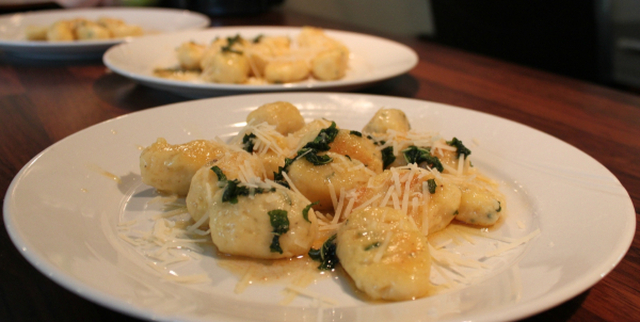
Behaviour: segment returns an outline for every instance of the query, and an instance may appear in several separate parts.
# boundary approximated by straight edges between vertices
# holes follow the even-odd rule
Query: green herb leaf
[[[279,242],[279,237],[287,232],[290,224],[287,215],[287,211],[278,209],[267,212],[270,218],[270,222],[273,229],[272,231],[274,234],[270,247],[270,252],[279,252],[281,255],[283,252]]]
[[[362,137],[362,133],[358,131],[353,130],[349,132],[351,133],[349,134],[354,135],[360,137]]]
[[[374,145],[378,146],[383,145],[387,142],[383,140],[378,141],[373,137],[371,135],[367,135],[367,137],[366,138],[372,141],[373,141]]]
[[[338,133],[335,122],[332,122],[331,126],[321,130],[317,136],[313,141],[309,142],[298,151],[296,156],[293,159],[285,158],[285,165],[278,168],[278,172],[274,172],[274,181],[279,184],[288,188],[291,188],[284,178],[283,172],[287,172],[291,164],[296,160],[303,157],[313,164],[316,165],[322,165],[327,164],[333,161],[333,159],[327,155],[318,155],[318,151],[326,151],[330,149],[329,144],[334,140]]]
[[[240,182],[237,179],[232,181],[228,181],[222,196],[222,202],[229,202],[232,204],[237,204],[238,200],[238,194],[241,193],[241,187],[238,186]]]
[[[327,239],[320,249],[311,248],[308,254],[313,260],[321,262],[317,269],[326,270],[330,270],[334,269],[339,262],[336,252],[337,247],[335,241],[337,235],[334,235]]]
[[[402,151],[402,152],[407,163],[415,163],[419,165],[425,163],[430,168],[434,168],[440,172],[443,172],[443,167],[440,161],[437,157],[431,155],[430,148],[420,148],[415,146],[411,146]]]
[[[339,131],[336,126],[336,122],[332,122],[332,124],[327,128],[322,129],[317,136],[313,141],[307,143],[303,148],[310,148],[320,152],[321,151],[328,151],[330,148],[329,144],[333,142]]]
[[[377,242],[373,243],[365,247],[364,250],[367,251],[371,250],[371,249],[379,247],[381,244],[380,242]]]
[[[311,223],[311,222],[308,218],[308,213],[310,209],[314,206],[319,204],[319,200],[308,205],[303,209],[302,213],[303,217],[307,222]]]
[[[250,153],[253,153],[254,146],[255,144],[254,139],[257,138],[255,134],[253,133],[248,133],[250,134],[245,134],[242,140],[244,150]]]
[[[242,39],[238,33],[235,37],[228,37],[227,40],[227,45],[222,47],[221,46],[221,51],[224,52],[229,52],[238,54],[242,54],[242,51],[236,50],[231,47],[236,43],[241,41]]]
[[[273,233],[279,236],[285,233],[289,230],[289,221],[287,215],[287,211],[278,209],[274,210],[267,212],[270,218],[270,222],[273,228]]]
[[[273,252],[277,252],[281,254],[283,253],[283,251],[280,245],[279,240],[280,235],[274,235],[272,239],[272,241],[270,245],[270,251]]]
[[[324,165],[329,163],[333,161],[333,160],[330,156],[326,155],[318,155],[316,151],[314,149],[308,148],[304,148],[297,152],[301,155],[304,155],[305,159],[310,162],[314,165],[318,166],[319,165]]]
[[[464,155],[466,159],[471,153],[471,151],[463,145],[462,141],[458,140],[455,136],[451,141],[446,141],[447,144],[451,146],[456,147],[456,155],[459,159],[460,155]]]
[[[393,152],[393,146],[389,146],[381,150],[383,164],[383,168],[386,168],[393,163],[396,159],[396,157]]]
[[[434,194],[436,191],[437,185],[435,181],[435,179],[428,179],[427,181],[428,187],[428,191],[429,189],[430,194]]]
[[[227,53],[232,53],[240,55],[244,54],[243,53],[243,51],[232,49],[231,47],[227,46],[221,48],[221,51]]]
[[[288,183],[285,179],[283,173],[284,172],[288,172],[290,166],[293,162],[296,159],[285,158],[285,162],[284,166],[280,167],[279,165],[277,172],[274,172],[274,181],[279,184],[285,187],[290,189],[290,187]]]
[[[262,39],[265,36],[262,34],[260,34],[253,39],[253,43],[259,43]]]
[[[222,202],[229,202],[233,204],[237,204],[239,196],[246,196],[264,193],[270,192],[274,192],[276,188],[263,189],[265,188],[250,188],[239,184],[241,183],[237,178],[231,181],[227,180],[227,184],[223,193],[222,198]]]
[[[217,175],[218,181],[227,181],[227,179],[225,175],[221,169],[217,166],[213,166],[212,168],[211,166],[211,170]]]

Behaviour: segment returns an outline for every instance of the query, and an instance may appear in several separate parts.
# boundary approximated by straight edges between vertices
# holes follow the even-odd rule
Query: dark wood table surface
[[[600,86],[467,53],[416,38],[402,38],[376,33],[407,44],[418,53],[420,61],[416,67],[408,73],[363,89],[358,92],[420,99],[444,103],[489,113],[519,122],[548,133],[584,151],[608,168],[621,182],[631,196],[637,215],[640,204],[640,95],[634,92]],[[0,193],[4,196],[12,179],[27,162],[42,150],[73,133],[110,118],[153,107],[188,100],[183,97],[144,87],[108,71],[100,60],[76,62],[45,62],[14,58],[0,53]],[[0,321],[137,321],[132,318],[97,305],[59,286],[40,273],[23,258],[11,242],[5,229],[0,229]],[[587,291],[554,308],[531,317],[526,321],[640,321],[640,238],[637,233],[630,250],[615,269]],[[267,13],[248,17],[212,18],[212,26],[239,25],[307,25],[377,34],[370,31],[339,23],[277,9]]]

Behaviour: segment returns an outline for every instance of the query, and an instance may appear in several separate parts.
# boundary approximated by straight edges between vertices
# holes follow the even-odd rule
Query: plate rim
[[[332,88],[347,87],[368,84],[398,76],[408,72],[414,68],[419,63],[419,57],[416,51],[410,47],[400,42],[371,34],[342,30],[327,28],[322,28],[325,32],[341,34],[369,39],[394,45],[406,52],[411,62],[407,64],[407,68],[399,69],[393,73],[363,80],[351,80],[321,81],[310,83],[300,82],[296,83],[257,85],[210,83],[194,83],[144,75],[124,69],[113,62],[112,58],[117,52],[137,42],[150,41],[156,38],[163,38],[164,35],[158,35],[150,36],[144,39],[138,39],[111,47],[103,55],[103,63],[111,70],[118,74],[151,87],[158,86],[164,88],[168,87],[190,91],[207,92],[213,93],[226,91],[239,93],[245,92],[289,91],[312,90],[320,89],[327,90]],[[238,30],[240,32],[244,30],[268,29],[276,31],[300,31],[302,26],[244,25],[242,26],[231,26],[213,27],[200,30],[181,31],[180,34],[205,33],[212,33]],[[179,33],[172,33],[173,37]]]
[[[613,173],[601,163],[590,155],[570,144],[556,137],[527,125],[492,114],[463,107],[418,99],[369,94],[300,92],[285,94],[294,96],[321,95],[338,95],[354,97],[366,97],[391,99],[395,101],[412,101],[424,104],[434,104],[441,107],[466,110],[466,112],[482,114],[521,126],[550,138],[580,153],[581,157],[585,157],[596,163],[614,179],[625,194],[625,202],[631,211],[625,231],[617,239],[617,245],[623,245],[624,251],[607,256],[608,261],[604,261],[599,265],[605,273],[589,275],[587,282],[569,284],[562,287],[552,293],[552,300],[549,295],[538,297],[525,303],[519,303],[501,312],[486,312],[478,315],[478,321],[488,321],[503,318],[507,320],[525,318],[558,305],[591,287],[601,280],[613,270],[627,254],[635,235],[636,222],[633,204],[628,192]],[[160,109],[170,109],[182,105],[188,105],[197,101],[185,101],[156,107],[130,113],[95,124],[70,135],[56,142],[39,153],[23,166],[12,180],[7,190],[3,204],[3,219],[8,233],[12,242],[23,257],[41,273],[63,287],[90,301],[127,315],[143,318],[148,318],[155,315],[153,310],[127,305],[122,300],[101,291],[85,285],[72,277],[67,276],[47,261],[24,249],[28,243],[16,230],[14,220],[10,209],[12,196],[20,179],[39,159],[43,155],[73,136],[81,136],[87,131],[135,114],[151,113]],[[251,96],[259,97],[275,96],[279,93],[258,93],[254,94],[229,96],[199,100],[198,101],[208,101],[233,99]],[[161,320],[169,319],[171,316],[159,316]]]

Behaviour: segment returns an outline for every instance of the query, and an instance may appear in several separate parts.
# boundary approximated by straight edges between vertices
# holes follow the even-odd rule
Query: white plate
[[[206,97],[228,93],[330,89],[351,89],[402,74],[412,69],[418,63],[418,56],[411,48],[393,41],[368,35],[334,30],[324,30],[327,35],[341,41],[350,49],[349,70],[343,79],[332,81],[309,80],[295,83],[255,85],[206,83],[201,81],[181,81],[156,77],[153,72],[157,68],[177,67],[178,63],[175,53],[175,48],[184,42],[192,40],[197,42],[208,43],[217,37],[230,37],[238,34],[246,38],[251,39],[259,35],[285,35],[295,39],[302,29],[297,27],[226,27],[214,28],[202,31],[195,31],[150,37],[114,47],[107,51],[103,58],[105,65],[117,73],[148,86],[190,97]]]
[[[100,57],[108,48],[124,41],[129,41],[133,38],[86,41],[51,42],[37,41],[28,41],[25,37],[25,28],[30,25],[37,25],[46,26],[63,19],[69,19],[81,17],[93,20],[103,16],[119,18],[130,24],[140,25],[146,33],[162,33],[205,28],[209,26],[211,20],[203,14],[183,10],[156,8],[93,8],[91,9],[73,9],[38,11],[0,16],[0,50],[10,54],[22,57],[41,59],[71,59]]]
[[[237,96],[187,102],[133,113],[91,127],[66,138],[40,153],[20,171],[8,189],[4,204],[4,218],[10,237],[27,260],[48,277],[83,297],[118,311],[153,320],[204,321],[400,321],[461,320],[490,321],[519,319],[552,307],[586,290],[613,269],[628,250],[635,231],[635,212],[627,192],[610,172],[591,157],[571,146],[546,134],[514,122],[474,111],[424,101],[367,95],[320,93],[281,93]],[[118,221],[158,214],[152,203],[153,189],[140,183],[138,160],[141,146],[147,146],[161,136],[173,143],[217,136],[228,138],[238,131],[249,111],[264,103],[278,100],[290,101],[299,107],[307,120],[322,117],[334,120],[343,128],[360,129],[379,107],[400,108],[407,113],[414,127],[438,131],[445,137],[456,136],[471,148],[474,165],[501,182],[508,201],[508,216],[497,232],[505,237],[521,237],[537,229],[542,233],[528,243],[503,255],[472,284],[446,293],[413,301],[382,304],[363,301],[353,295],[351,284],[343,279],[323,279],[307,289],[337,300],[339,304],[330,308],[313,308],[310,300],[301,296],[289,306],[279,306],[281,285],[253,285],[240,295],[232,292],[238,278],[216,265],[216,260],[208,255],[181,268],[208,275],[212,282],[201,284],[179,284],[161,279],[135,247],[118,237]],[[118,175],[123,181],[118,185],[101,171]]]

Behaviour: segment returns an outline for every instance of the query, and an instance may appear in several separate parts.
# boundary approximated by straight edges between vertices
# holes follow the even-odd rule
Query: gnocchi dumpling
[[[298,82],[307,79],[310,73],[310,67],[306,60],[298,59],[297,60],[285,61],[273,61],[267,64],[264,69],[264,76],[267,81],[271,83],[285,83]]]
[[[249,113],[246,119],[247,123],[251,123],[256,124],[266,122],[271,125],[274,125],[276,130],[283,135],[287,135],[295,132],[303,128],[305,124],[305,121],[297,107],[288,102],[278,101],[270,103],[264,104]]]
[[[351,159],[343,155],[331,152],[325,154],[334,161],[327,164],[321,165],[316,165],[303,157],[297,159],[289,166],[288,175],[292,182],[302,194],[310,200],[318,203],[314,208],[318,210],[333,210],[334,197],[337,201],[342,194],[358,187],[366,184],[373,173],[369,170],[359,161],[355,159]]]
[[[73,41],[75,38],[75,34],[73,28],[73,23],[69,21],[60,21],[51,25],[47,31],[46,36],[47,40],[56,42],[59,41]]]
[[[221,187],[217,171],[224,174],[226,180],[231,180],[240,179],[245,182],[258,179],[259,180],[264,179],[265,175],[263,164],[257,157],[244,151],[229,149],[223,155],[219,155],[217,159],[212,160],[202,167],[193,175],[186,199],[186,204],[189,214],[196,223],[205,215],[213,202],[213,197]],[[203,223],[202,228],[207,225]]]
[[[249,62],[246,56],[233,52],[220,51],[213,55],[208,65],[206,65],[202,71],[202,78],[207,81],[219,83],[243,83],[247,81],[250,68]]]
[[[504,200],[494,192],[477,184],[466,184],[461,187],[461,201],[459,210],[456,219],[462,222],[473,225],[482,226],[490,226],[495,224],[500,219],[502,208],[504,204]]]
[[[228,148],[221,144],[215,141],[205,140],[195,140],[184,144],[172,145],[167,142],[164,138],[159,138],[156,142],[143,150],[140,157],[140,169],[143,183],[147,184],[164,193],[185,196],[188,192],[192,177],[201,167],[210,162],[221,157],[227,152]]]
[[[194,42],[185,42],[179,46],[176,50],[178,60],[181,67],[185,69],[196,69],[200,67],[200,64],[205,51],[205,46],[201,45]]]
[[[363,136],[360,132],[341,129],[338,133],[333,142],[328,145],[331,147],[329,151],[347,156],[352,159],[360,161],[370,170],[376,173],[381,173],[383,169],[382,157],[380,152],[371,140]]]
[[[336,80],[343,78],[346,73],[348,65],[348,52],[338,48],[326,50],[316,55],[311,61],[311,72],[315,78],[325,81]]]
[[[82,18],[78,18],[56,21],[48,26],[28,26],[25,30],[26,40],[66,41],[83,40],[95,40],[139,36],[143,34],[143,29],[139,26],[125,23],[123,20],[106,17],[101,17],[95,21]]]
[[[430,280],[431,258],[426,237],[422,234],[416,225],[401,211],[387,207],[370,207],[353,213],[338,231],[336,241],[337,248],[336,252],[342,266],[354,281],[357,288],[363,291],[372,299],[397,300],[408,300],[422,297],[428,294],[430,290]]]
[[[83,21],[78,23],[75,30],[76,38],[79,40],[86,40],[107,39],[112,38],[111,32],[105,27],[93,22],[89,21]]]
[[[209,209],[209,225],[213,242],[219,251],[227,254],[265,259],[289,258],[307,253],[315,240],[318,232],[318,224],[314,212],[306,206],[310,204],[305,197],[288,189],[281,187],[247,196],[237,196],[237,201],[225,200],[226,189],[221,189],[215,194],[213,203]]]
[[[155,76],[182,79],[181,74],[187,71],[193,71],[198,66],[200,71],[198,76],[202,80],[208,82],[242,84],[252,85],[279,84],[298,82],[311,78],[322,81],[336,80],[345,77],[348,69],[349,55],[349,50],[344,44],[324,34],[323,29],[304,27],[295,43],[287,36],[279,36],[259,35],[252,40],[243,38],[239,33],[233,37],[220,37],[215,39],[209,44],[198,44],[191,42],[187,42],[179,46],[176,54],[181,69],[169,68],[159,68],[155,70]]]
[[[362,131],[368,134],[384,134],[391,130],[402,133],[409,132],[411,128],[410,123],[405,113],[398,109],[379,109],[365,126]]]
[[[407,209],[407,215],[411,216],[424,235],[431,234],[444,228],[454,220],[459,210],[461,199],[461,191],[457,185],[441,178],[437,178],[431,173],[426,170],[415,167],[413,169],[405,168],[386,170],[382,173],[374,177],[370,184],[359,188],[357,192],[358,196],[355,207],[366,203],[373,199],[377,200],[375,205],[392,207],[396,204]]]

